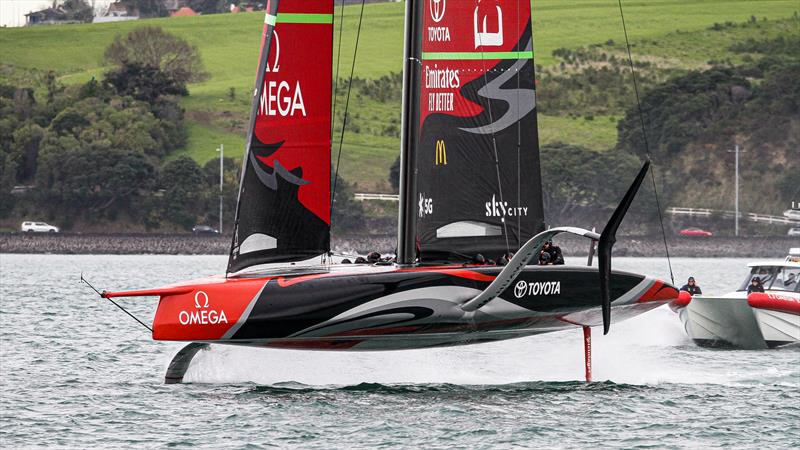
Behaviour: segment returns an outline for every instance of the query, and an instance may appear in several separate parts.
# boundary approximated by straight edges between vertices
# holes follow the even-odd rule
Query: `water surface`
[[[594,330],[594,383],[583,384],[582,342],[580,329],[502,342],[444,349],[365,353],[342,353],[217,347],[196,357],[183,385],[163,385],[164,369],[182,344],[151,341],[148,331],[78,282],[80,271],[99,288],[119,290],[147,287],[218,273],[226,265],[224,256],[114,256],[0,255],[0,446],[11,448],[48,447],[213,447],[250,448],[291,447],[314,448],[348,447],[435,448],[585,447],[604,444],[616,447],[696,447],[797,448],[800,444],[800,347],[768,351],[715,351],[696,348],[684,334],[677,316],[665,307],[614,326],[607,337]],[[672,259],[679,282],[693,274],[705,292],[721,294],[737,287],[747,272],[746,259]],[[669,278],[664,259],[616,258],[614,267]],[[150,322],[157,302],[153,298],[120,299],[136,315]]]

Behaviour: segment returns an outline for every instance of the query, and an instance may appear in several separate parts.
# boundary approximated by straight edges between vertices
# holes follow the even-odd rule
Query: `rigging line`
[[[147,325],[123,307],[115,302],[110,298],[106,297],[104,292],[102,293],[99,291],[86,280],[81,273],[80,278],[80,282],[85,284],[88,286],[102,298],[104,298],[109,301],[147,329],[152,333],[153,329]]]
[[[331,135],[333,137],[336,108],[338,96],[339,67],[341,59],[342,37],[344,14],[344,0],[341,0],[340,10],[341,10],[339,25],[339,32],[337,49],[337,53],[335,73],[335,80],[333,90],[334,95],[331,118]]]
[[[517,206],[520,206],[522,202],[521,195],[521,123],[521,119],[517,121],[517,143],[516,147],[517,159]],[[521,76],[519,68],[516,68],[516,75],[517,86],[516,93],[516,104],[518,116],[520,109],[520,100]],[[517,238],[516,247],[520,248],[522,244],[521,216],[517,215]],[[521,51],[520,45],[521,41],[518,40],[514,47],[517,52]],[[519,27],[519,20],[517,20],[518,26],[517,35],[522,36],[523,32]],[[532,49],[532,38],[533,34],[532,13],[531,15],[531,45]],[[517,0],[517,14],[519,17],[520,11],[520,0]],[[534,87],[535,89],[535,80]]]
[[[494,155],[494,160],[496,172],[498,188],[498,193],[501,202],[504,202],[502,188],[499,166],[499,159],[494,128],[493,111],[492,113],[491,99],[487,98],[489,118],[490,122],[492,144]],[[479,43],[481,48],[481,64],[483,72],[484,86],[488,85],[488,79],[482,41],[482,35],[478,34]],[[505,217],[501,217],[501,221],[503,225],[503,230],[506,246],[506,253],[510,253],[510,247],[509,243],[507,222]],[[478,0],[474,2],[476,10],[478,7]]]
[[[623,11],[622,0],[618,0],[620,15],[626,42],[626,46],[637,105],[642,133],[647,159],[652,162],[649,144],[647,137],[643,110],[641,104],[637,80],[626,26]],[[655,169],[652,165],[650,171],[652,181],[657,209],[662,235],[663,241],[671,279],[673,285],[675,284],[674,275],[672,268],[667,241],[660,204],[655,176]]]
[[[334,177],[333,187],[331,195],[331,216],[332,218],[335,207],[335,197],[338,180],[338,174],[343,145],[343,141],[346,127],[350,96],[352,88],[352,80],[354,72],[362,22],[365,0],[361,0],[361,5],[355,43],[351,68],[348,84],[348,88],[346,98],[344,112],[342,127],[340,137],[339,148]]]

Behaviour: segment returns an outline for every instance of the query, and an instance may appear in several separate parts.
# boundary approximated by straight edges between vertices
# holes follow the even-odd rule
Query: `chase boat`
[[[797,343],[800,339],[800,248],[793,248],[785,261],[764,261],[749,263],[750,272],[737,290],[722,296],[692,296],[681,290],[679,299],[670,303],[670,307],[677,312],[688,335],[700,346],[747,349],[767,349]],[[747,290],[755,276],[760,279],[765,291],[748,294]]]

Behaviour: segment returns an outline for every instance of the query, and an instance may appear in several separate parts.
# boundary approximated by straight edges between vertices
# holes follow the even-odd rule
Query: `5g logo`
[[[424,193],[420,193],[419,195],[418,212],[419,218],[424,218],[424,217],[433,213],[433,202],[431,198],[426,198]]]

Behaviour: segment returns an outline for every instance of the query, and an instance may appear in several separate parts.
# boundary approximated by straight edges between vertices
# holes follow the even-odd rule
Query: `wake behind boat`
[[[678,313],[686,331],[696,344],[706,347],[726,347],[756,350],[776,347],[800,342],[800,248],[793,248],[785,261],[764,261],[749,263],[750,272],[738,290],[721,296],[692,296],[683,291],[678,299],[669,306]],[[762,292],[748,292],[748,287],[761,284]]]
[[[231,251],[226,276],[145,290],[102,293],[103,297],[156,296],[160,298],[153,325],[153,339],[193,342],[176,355],[168,371],[167,382],[180,382],[195,352],[211,343],[264,347],[324,350],[381,350],[423,348],[480,343],[580,327],[584,329],[589,379],[589,327],[602,325],[607,333],[613,317],[616,322],[637,315],[677,298],[677,289],[663,281],[636,274],[611,271],[611,253],[616,233],[650,166],[646,161],[601,234],[573,227],[545,228],[538,146],[530,1],[406,1],[406,17],[397,259],[387,264],[339,265],[329,261],[332,199],[331,188],[331,91],[333,0],[269,0],[267,9]],[[544,244],[560,233],[578,234],[598,243],[599,268],[536,265]],[[294,263],[322,255],[323,264],[300,268]],[[499,265],[474,264],[482,260],[498,261]]]

